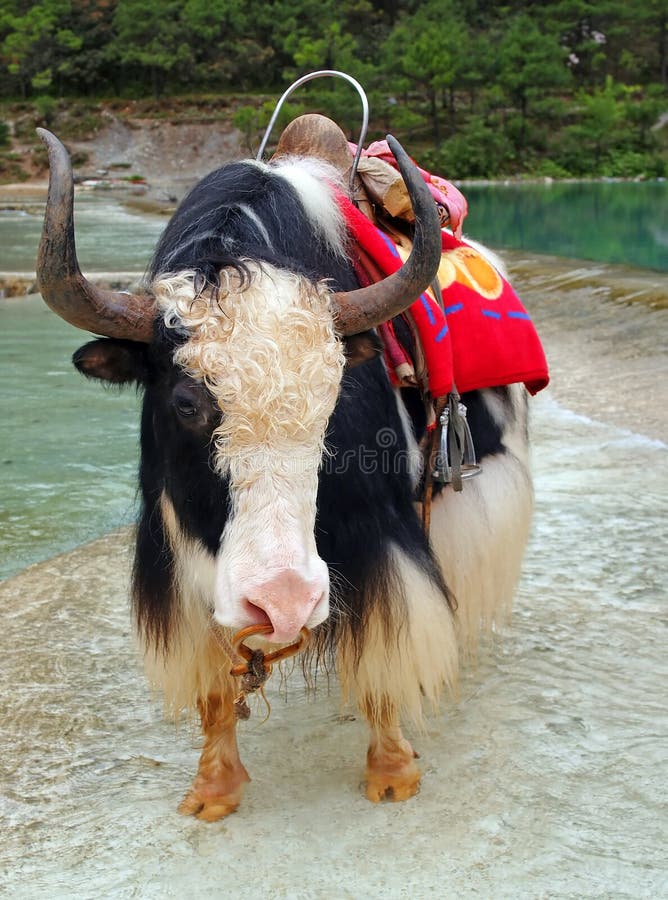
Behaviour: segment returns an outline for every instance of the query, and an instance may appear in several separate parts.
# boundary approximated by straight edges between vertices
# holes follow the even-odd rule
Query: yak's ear
[[[352,368],[377,357],[383,351],[383,345],[375,331],[370,330],[346,337],[344,338],[344,350],[347,367]]]
[[[88,377],[120,385],[136,382],[143,383],[148,373],[147,344],[121,339],[110,339],[104,338],[92,341],[78,349],[74,354],[72,360],[78,371]]]

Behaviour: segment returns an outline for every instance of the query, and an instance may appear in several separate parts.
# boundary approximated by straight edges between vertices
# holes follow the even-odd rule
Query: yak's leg
[[[200,700],[198,704],[201,718],[204,743],[196,776],[190,790],[179,806],[179,812],[207,821],[215,821],[235,811],[241,799],[245,783],[251,780],[240,760],[236,738],[236,723],[231,692],[221,695],[209,695],[204,702]]]
[[[371,738],[367,756],[367,796],[371,801],[408,799],[417,792],[420,782],[420,773],[413,748],[401,733],[400,720],[413,723],[419,728],[423,723],[423,707],[435,708],[443,688],[453,688],[456,682],[458,657],[453,617],[442,587],[431,566],[417,562],[397,548],[393,548],[387,566],[386,596],[380,598],[367,615],[362,634],[362,646],[357,648],[354,634],[344,635],[338,645],[338,667],[344,698],[354,697],[371,728]]]
[[[421,777],[421,772],[415,761],[418,756],[408,741],[403,736],[397,718],[391,715],[387,721],[372,724],[370,742],[367,754],[366,783],[366,798],[373,802],[379,802],[384,800],[401,801],[410,798],[418,791]]]

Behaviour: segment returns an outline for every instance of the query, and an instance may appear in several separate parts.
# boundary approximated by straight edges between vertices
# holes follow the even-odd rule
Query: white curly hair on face
[[[221,272],[221,287],[216,298],[210,292],[196,293],[194,272],[189,271],[161,278],[152,286],[166,325],[188,335],[186,341],[175,351],[174,362],[211,391],[223,415],[215,433],[217,469],[243,480],[257,464],[270,465],[297,453],[302,460],[318,464],[322,455],[325,430],[337,398],[344,366],[343,346],[335,332],[328,286],[265,263],[243,260],[250,277],[244,280],[233,268]]]

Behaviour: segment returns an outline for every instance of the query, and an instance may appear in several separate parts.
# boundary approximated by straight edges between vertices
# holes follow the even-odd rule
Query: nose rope
[[[259,649],[254,650],[246,646],[244,642],[247,638],[255,635],[268,634],[273,631],[273,626],[269,624],[250,625],[239,631],[232,637],[230,657],[239,656],[245,661],[232,666],[230,674],[235,677],[240,677],[240,690],[234,702],[235,718],[245,720],[250,717],[250,710],[246,698],[250,694],[259,690],[270,712],[270,707],[264,693],[264,685],[271,673],[274,664],[295,655],[302,650],[309,638],[310,632],[308,628],[302,627],[298,638],[294,643],[267,653]]]

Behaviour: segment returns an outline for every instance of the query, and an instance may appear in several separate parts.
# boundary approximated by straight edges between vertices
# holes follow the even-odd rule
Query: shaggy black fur
[[[195,268],[211,285],[219,284],[219,271],[228,266],[238,266],[243,258],[267,262],[286,270],[297,272],[313,279],[332,278],[334,289],[347,290],[358,286],[350,267],[328,247],[322,235],[313,229],[293,188],[286,180],[252,163],[241,162],[228,165],[212,173],[197,184],[180,205],[159,241],[148,273],[152,280],[156,275]],[[247,213],[249,207],[265,228],[261,229]],[[271,236],[269,244],[265,235]]]

